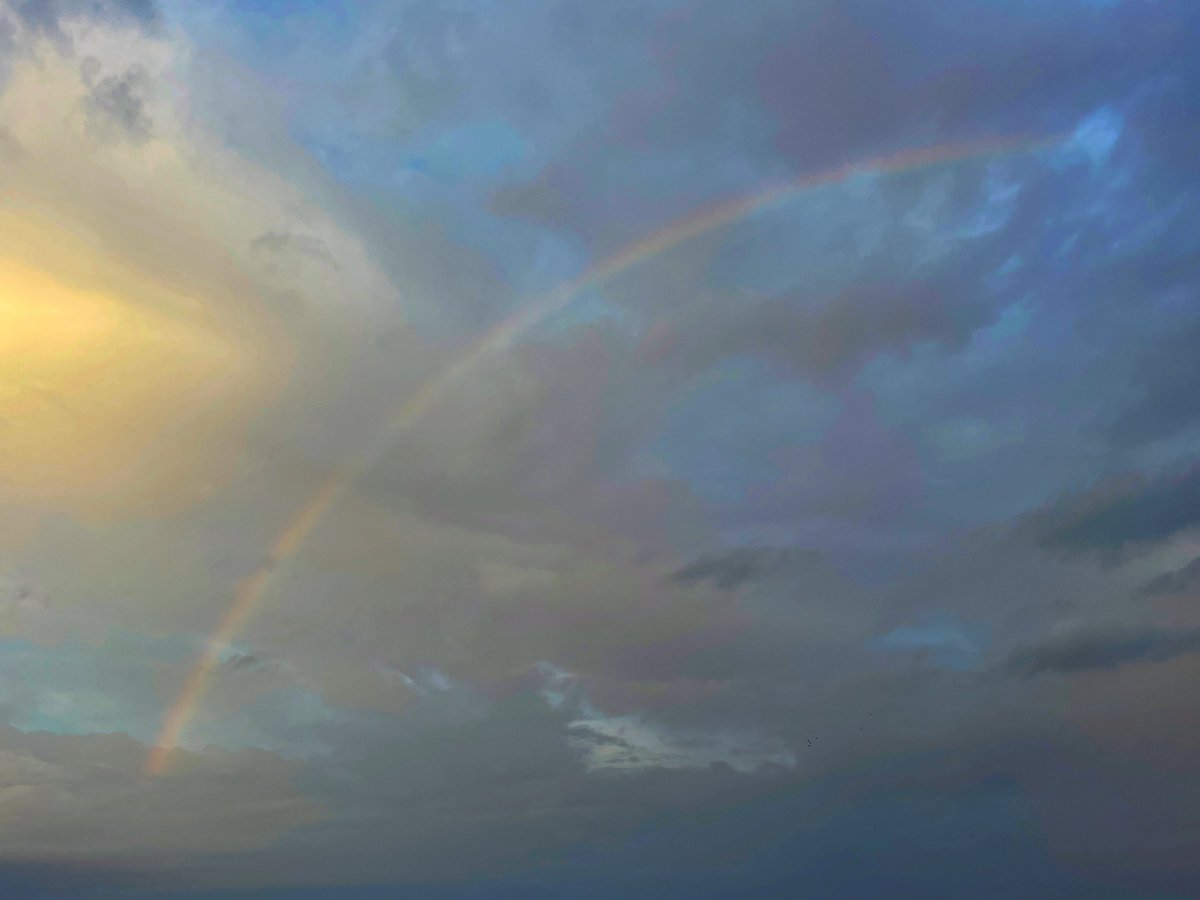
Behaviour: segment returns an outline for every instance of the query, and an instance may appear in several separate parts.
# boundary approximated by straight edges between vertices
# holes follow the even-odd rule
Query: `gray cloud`
[[[778,149],[803,166],[874,153],[912,138],[919,130],[947,136],[976,133],[981,129],[1053,130],[1132,78],[1162,63],[1147,50],[1150,44],[1178,46],[1178,40],[1160,32],[1129,3],[1106,9],[1067,1],[1035,14],[1016,13],[981,2],[957,3],[953,8],[925,0],[898,7],[883,0],[819,4],[804,10],[793,29],[779,28],[763,61],[747,67],[765,104],[774,112],[779,126],[773,138]],[[1146,43],[1117,41],[1114,35],[1125,29],[1146,35]],[[699,46],[690,54],[681,51],[672,61],[677,66],[700,61]],[[1160,12],[1181,22],[1188,17],[1185,3]],[[890,41],[885,36],[902,32],[913,36],[911,41]]]
[[[1137,662],[1162,662],[1200,650],[1200,629],[1160,629],[1136,628],[1096,628],[1062,635],[1015,648],[1003,666],[1009,672],[1026,676],[1112,670]]]
[[[1200,556],[1196,556],[1188,563],[1178,569],[1163,573],[1147,581],[1142,587],[1142,592],[1149,595],[1164,595],[1181,593],[1200,581]]]
[[[282,232],[265,232],[252,240],[250,246],[251,250],[280,255],[292,253],[308,257],[322,262],[336,270],[340,271],[341,267],[325,242],[315,236]]]
[[[1047,549],[1067,554],[1091,554],[1110,564],[1118,563],[1130,554],[1163,542],[1200,525],[1200,465],[1150,478],[1136,474],[1100,481],[1087,491],[1066,496],[1028,516],[1025,526],[1036,542]]]
[[[1197,410],[1196,398],[1200,393],[1200,321],[1182,325],[1175,323],[1170,332],[1145,350],[1134,364],[1131,380],[1133,398],[1114,416],[1106,427],[1114,439],[1126,445],[1169,439],[1200,424],[1200,414]],[[1195,300],[1200,275],[1193,258],[1187,270],[1174,273],[1173,283],[1163,285]],[[1139,284],[1144,285],[1147,279],[1138,277]],[[1167,260],[1159,260],[1160,266]]]
[[[223,663],[223,668],[231,672],[250,671],[256,671],[275,664],[275,660],[262,654],[237,652],[230,655],[228,659]]]
[[[17,161],[24,155],[24,151],[20,143],[10,130],[0,125],[0,162],[4,162]]]
[[[145,94],[150,84],[148,75],[140,66],[133,66],[120,75],[105,76],[92,87],[86,102],[86,106],[89,122],[102,132],[113,128],[120,134],[134,140],[142,141],[151,137],[153,125],[146,111]]]
[[[140,769],[145,746],[122,734],[66,735],[42,732],[24,733],[6,724],[0,726],[0,780],[11,815],[0,828],[4,848],[0,860],[17,861],[61,856],[63,841],[70,845],[73,857],[80,862],[102,864],[117,870],[140,861],[151,870],[169,867],[182,854],[202,846],[212,853],[266,845],[289,828],[312,823],[322,817],[318,805],[299,794],[290,783],[297,770],[270,754],[214,750],[188,755],[176,777],[148,781]],[[121,828],[112,828],[113,814],[120,808]]]
[[[788,548],[754,547],[744,547],[708,553],[680,568],[671,575],[674,580],[683,584],[710,581],[723,590],[734,590],[746,584],[775,573],[785,566],[799,561],[820,559],[820,554]]]
[[[927,342],[952,350],[960,347],[973,330],[989,321],[990,311],[965,301],[962,291],[934,283],[901,283],[865,282],[854,284],[826,298],[805,295],[754,302],[752,298],[740,305],[721,302],[695,307],[681,326],[669,326],[647,340],[643,352],[650,362],[681,368],[690,373],[705,370],[721,360],[742,355],[758,355],[786,371],[823,384],[843,382],[875,355],[892,353],[902,355]]]
[[[684,213],[649,185],[630,183],[640,175],[633,159],[651,150],[673,154],[679,170],[670,175],[732,181],[726,192],[737,191],[736,174],[722,171],[730,159],[763,169],[762,181],[778,176],[779,168],[799,173],[919,145],[999,133],[1048,134],[1069,126],[1101,104],[1157,75],[1174,52],[1180,56],[1190,12],[1184,3],[1148,11],[1139,2],[1105,7],[1067,0],[1045,10],[1001,8],[976,0],[953,6],[924,0],[899,7],[881,0],[802,5],[766,3],[736,14],[713,9],[661,15],[647,33],[655,72],[639,87],[625,91],[604,125],[581,139],[523,183],[509,185],[494,197],[495,210],[576,234],[600,255],[630,237],[631,222],[663,222]],[[898,32],[911,36],[902,43],[885,38]]]
[[[37,35],[51,38],[64,48],[69,47],[69,41],[62,25],[71,19],[82,18],[119,26],[134,25],[146,31],[154,31],[161,25],[161,17],[156,0],[15,0],[10,6],[18,21],[27,29]]]

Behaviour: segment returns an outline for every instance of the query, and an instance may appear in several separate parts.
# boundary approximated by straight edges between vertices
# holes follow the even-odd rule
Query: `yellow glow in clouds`
[[[91,512],[107,510],[151,489],[162,498],[155,474],[185,481],[183,494],[202,489],[204,476],[195,469],[197,428],[209,435],[215,406],[245,367],[236,348],[217,331],[187,317],[65,283],[18,260],[0,258],[0,490],[35,499],[51,498]]]

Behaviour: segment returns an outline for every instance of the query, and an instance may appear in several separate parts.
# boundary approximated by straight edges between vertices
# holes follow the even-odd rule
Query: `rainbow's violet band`
[[[239,584],[232,601],[188,675],[174,703],[168,708],[155,742],[145,761],[144,772],[156,776],[166,771],[181,738],[195,712],[223,649],[238,635],[272,584],[272,575],[302,547],[344,491],[383,456],[396,439],[484,361],[501,352],[548,317],[566,306],[584,287],[596,285],[621,274],[640,263],[700,235],[787,200],[807,190],[838,183],[856,175],[899,173],[964,160],[1033,150],[1056,142],[1058,138],[1014,138],[1010,137],[941,145],[906,151],[811,174],[691,214],[630,245],[560,285],[491,330],[437,376],[423,385],[397,409],[385,428],[367,450],[327,477],[278,533],[261,567]]]

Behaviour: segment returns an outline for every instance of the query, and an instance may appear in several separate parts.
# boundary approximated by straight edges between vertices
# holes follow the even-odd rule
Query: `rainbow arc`
[[[843,182],[855,176],[897,174],[963,161],[1031,151],[1057,142],[1057,138],[994,138],[988,140],[940,145],[901,152],[806,175],[697,211],[629,245],[558,286],[495,326],[436,376],[418,389],[396,410],[376,440],[366,450],[323,481],[279,531],[261,567],[237,586],[232,600],[188,674],[176,698],[167,711],[144,766],[148,775],[165,773],[226,646],[236,638],[268,592],[277,574],[302,548],[343,493],[385,455],[397,439],[485,361],[501,353],[550,316],[566,307],[584,288],[596,286],[694,238],[790,200],[807,191]]]

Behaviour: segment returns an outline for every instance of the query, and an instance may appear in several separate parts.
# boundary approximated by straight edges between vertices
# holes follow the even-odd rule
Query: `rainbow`
[[[1057,142],[1057,138],[994,138],[980,141],[945,144],[897,153],[810,174],[698,211],[644,237],[561,284],[493,328],[435,377],[422,386],[398,408],[375,442],[348,464],[327,477],[280,531],[260,567],[238,585],[233,600],[189,672],[174,703],[169,708],[143,767],[148,775],[165,773],[181,738],[199,704],[210,674],[219,663],[223,649],[238,635],[272,584],[272,576],[300,549],[344,491],[379,460],[396,440],[482,363],[500,353],[554,313],[560,311],[584,288],[601,284],[658,255],[703,234],[734,223],[754,213],[782,203],[806,191],[843,182],[857,175],[901,173],[953,162],[1033,150]]]

